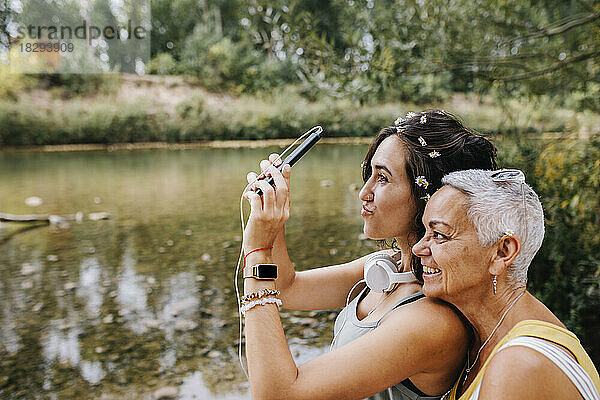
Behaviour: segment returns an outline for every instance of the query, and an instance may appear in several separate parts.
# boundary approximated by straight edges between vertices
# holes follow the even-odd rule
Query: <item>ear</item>
[[[489,272],[493,275],[499,275],[503,274],[514,261],[514,260],[520,252],[521,248],[521,242],[517,237],[511,236],[504,236],[494,247],[493,251],[494,251],[492,262],[489,268]]]

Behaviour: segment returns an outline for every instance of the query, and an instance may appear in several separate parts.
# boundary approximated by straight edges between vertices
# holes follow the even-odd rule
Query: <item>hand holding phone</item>
[[[323,130],[321,126],[315,126],[310,130],[306,133],[310,133],[308,137],[289,154],[277,168],[281,172],[283,168],[287,163],[292,166],[305,154],[314,146],[321,137],[321,134]],[[274,186],[274,181],[272,177],[267,177],[267,182],[273,186]],[[263,191],[259,188],[257,188],[255,192],[262,197]],[[258,177],[258,180],[265,179],[264,173]]]

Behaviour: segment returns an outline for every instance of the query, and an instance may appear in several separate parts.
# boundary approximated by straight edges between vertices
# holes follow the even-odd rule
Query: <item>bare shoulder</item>
[[[493,356],[485,372],[480,395],[480,399],[495,399],[500,398],[523,399],[576,399],[581,398],[577,390],[564,373],[551,361],[542,354],[530,348],[521,346],[512,346],[502,350]]]
[[[447,354],[448,357],[461,359],[466,352],[470,337],[470,325],[455,308],[444,302],[428,298],[422,298],[414,302],[401,307],[384,319],[382,325],[392,326],[393,325],[414,337],[429,354]]]
[[[430,334],[440,333],[447,337],[452,331],[456,337],[465,338],[469,337],[470,327],[468,322],[456,308],[449,304],[440,300],[425,297],[411,304],[406,309],[407,313],[410,313],[415,319],[416,324],[423,330],[430,332]]]

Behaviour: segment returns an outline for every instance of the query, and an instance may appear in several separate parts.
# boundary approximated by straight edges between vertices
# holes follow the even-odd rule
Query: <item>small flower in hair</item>
[[[423,201],[428,202],[431,197],[432,196],[428,193],[424,196],[420,197],[420,199],[425,200]]]
[[[399,117],[395,120],[394,125],[397,126],[406,120],[403,119],[405,118]]]
[[[409,112],[407,113],[405,118],[407,119],[415,117],[417,114],[413,112]]]
[[[429,185],[429,183],[424,176],[418,176],[415,181],[415,183],[419,186],[425,188],[423,189],[427,189]]]
[[[422,147],[423,145],[423,147],[427,146],[427,142],[425,140],[422,136],[419,136],[418,140]]]
[[[436,152],[435,150],[431,152],[427,155],[432,158],[436,158],[440,156],[441,155],[437,150]]]
[[[513,230],[509,229],[507,229],[504,233],[506,234],[504,235],[510,236],[514,236],[515,234]]]
[[[441,109],[442,110],[437,110],[436,113],[443,115],[445,115],[445,110]]]
[[[397,133],[401,133],[405,131],[405,129],[399,126],[396,127]]]
[[[427,122],[427,118],[426,115],[422,115],[420,119],[420,123],[423,124],[424,124]]]

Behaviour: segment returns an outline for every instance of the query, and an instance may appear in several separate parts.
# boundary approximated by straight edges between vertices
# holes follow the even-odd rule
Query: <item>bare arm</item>
[[[273,263],[277,264],[279,276],[276,282],[277,289],[281,291],[281,299],[285,308],[301,310],[318,310],[344,307],[350,289],[363,277],[364,262],[369,255],[343,264],[317,268],[306,271],[296,272],[290,259],[285,240],[285,229],[283,225],[275,237],[271,254]],[[277,154],[271,154],[268,161],[263,159],[260,164],[262,173],[272,164],[276,166],[279,165]],[[280,194],[286,196],[289,203],[290,174],[283,172],[283,177],[287,186],[287,193]],[[253,182],[258,174],[252,172],[247,175],[248,182]],[[327,282],[327,290],[323,288],[323,282]]]
[[[355,340],[331,352],[320,356],[298,367],[293,359],[286,341],[277,309],[274,305],[258,306],[248,311],[245,318],[246,330],[246,349],[252,397],[257,400],[284,399],[288,400],[351,399],[362,399],[375,394],[408,378],[418,376],[431,384],[426,385],[432,396],[442,394],[451,386],[462,363],[467,344],[467,331],[458,317],[446,306],[432,306],[428,299],[422,299],[390,314],[379,327]],[[266,288],[273,288],[275,284],[246,279],[245,286],[246,293]],[[271,258],[266,253],[254,257],[255,262],[270,262]]]

